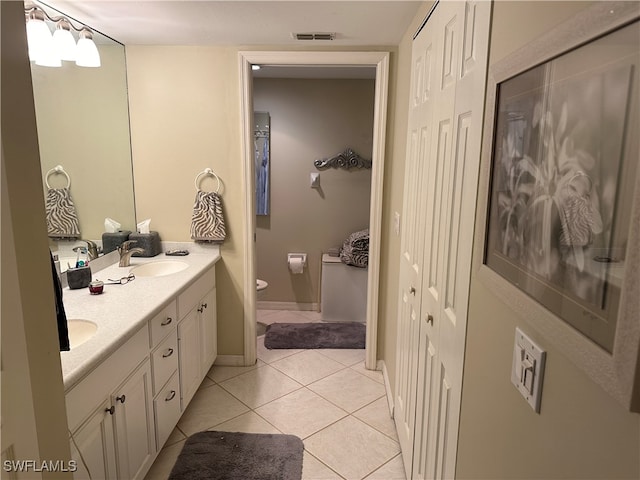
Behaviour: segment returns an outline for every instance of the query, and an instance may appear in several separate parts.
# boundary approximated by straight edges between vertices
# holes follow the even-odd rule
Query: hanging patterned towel
[[[193,211],[191,227],[191,237],[193,240],[220,243],[224,241],[226,236],[226,230],[222,207],[222,201],[220,195],[214,192],[206,192],[197,190]]]
[[[78,217],[76,211],[69,188],[49,188],[47,192],[46,203],[46,214],[48,234],[49,238],[69,238],[74,239],[80,237]]]

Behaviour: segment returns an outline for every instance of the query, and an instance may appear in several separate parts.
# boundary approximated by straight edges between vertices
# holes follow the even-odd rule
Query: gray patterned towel
[[[342,262],[348,265],[352,265],[357,267],[364,268],[368,266],[369,234],[368,228],[360,231],[352,233],[344,242],[340,254],[340,258]]]
[[[226,230],[222,207],[222,201],[220,195],[214,192],[206,192],[197,190],[193,211],[191,227],[191,238],[196,241],[200,241],[220,243],[224,241],[226,237]]]
[[[69,188],[51,188],[47,190],[46,203],[46,215],[48,234],[49,238],[69,238],[74,239],[80,237],[78,217],[76,211],[70,192]]]

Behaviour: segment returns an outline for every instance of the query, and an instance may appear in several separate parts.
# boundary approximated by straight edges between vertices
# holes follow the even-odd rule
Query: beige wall
[[[98,68],[83,68],[69,62],[63,62],[61,69],[31,65],[42,170],[42,184],[46,191],[45,174],[56,165],[62,165],[71,178],[71,192],[78,216],[81,236],[86,239],[100,240],[104,229],[104,219],[109,216],[120,222],[123,228],[135,231],[136,224],[135,220],[127,95],[126,69],[123,46],[99,45],[102,66]],[[63,175],[50,175],[49,180],[50,187],[57,188],[66,186],[66,180]]]
[[[263,301],[313,303],[319,301],[320,256],[330,247],[339,246],[350,233],[368,227],[371,184],[371,170],[367,169],[349,171],[331,168],[320,171],[312,164],[316,159],[329,158],[349,147],[364,158],[371,159],[373,128],[374,80],[254,79],[254,110],[270,112],[271,120],[270,215],[257,217],[257,276],[270,284]],[[292,275],[287,267],[287,252],[308,253],[308,263],[302,274]],[[309,188],[311,172],[320,173],[320,189]]]
[[[457,478],[577,478],[604,479],[640,477],[640,415],[626,412],[620,405],[534,330],[535,319],[521,318],[474,277],[472,278],[457,466]],[[491,65],[587,6],[585,2],[495,2],[489,59]],[[540,415],[534,412],[509,381],[515,327],[521,327],[548,352]]]
[[[2,451],[13,445],[14,458],[24,460],[69,460],[70,456],[54,302],[54,296],[47,240],[36,127],[24,22],[23,2],[1,2],[1,95],[2,99],[1,120],[2,157],[1,246],[1,298],[2,382],[1,389]],[[70,473],[46,473],[41,475],[31,472],[16,478],[72,478]]]
[[[217,275],[219,355],[241,355],[243,351],[243,257],[242,161],[240,150],[240,110],[237,47],[173,47],[127,46],[127,62],[137,219],[151,218],[151,229],[159,232],[163,241],[190,241],[190,224],[195,194],[194,178],[207,167],[212,168],[223,182],[222,195],[228,236],[221,248],[222,260],[215,266]],[[207,176],[200,184],[203,189],[209,190],[215,187],[215,181]]]

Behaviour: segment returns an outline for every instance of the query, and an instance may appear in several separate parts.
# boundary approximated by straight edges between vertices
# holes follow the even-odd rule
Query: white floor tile
[[[221,423],[248,411],[248,407],[216,384],[209,387],[201,389],[197,392],[179,421],[178,426],[182,432],[189,436],[200,431],[205,431]]]
[[[267,364],[269,364],[294,354],[302,352],[304,350],[296,349],[267,349],[264,345],[264,336],[262,336],[257,338],[257,355],[258,359]]]
[[[302,478],[306,480],[337,480],[350,479],[385,480],[405,480],[404,470],[394,425],[388,409],[382,373],[364,369],[365,350],[329,349],[305,350],[267,350],[264,346],[264,337],[258,337],[258,363],[251,367],[213,366],[206,378],[144,480],[163,480],[167,478],[186,440],[186,436],[203,430],[213,430],[256,433],[284,433],[296,435],[304,439],[305,448]],[[321,321],[319,312],[263,310],[258,312],[258,320],[264,323],[288,322],[292,323]]]
[[[303,385],[307,385],[345,368],[345,366],[320,354],[315,350],[306,350],[271,363],[270,365]]]
[[[312,455],[305,451],[303,455],[303,463],[302,480],[342,480],[342,477],[333,471],[317,459]]]
[[[381,398],[357,411],[353,413],[353,416],[359,419],[388,436],[395,441],[398,441],[395,425],[392,418],[391,418],[386,395]]]
[[[368,370],[365,366],[364,361],[354,364],[350,368],[384,385],[384,379],[382,371],[376,370]]]
[[[347,366],[351,366],[356,364],[359,362],[364,362],[365,358],[365,349],[318,349],[318,352],[334,360]]]
[[[347,479],[361,479],[370,474],[398,454],[400,450],[398,444],[376,430],[353,417],[349,416],[335,423],[310,437],[305,440],[305,447],[308,452],[335,471]]]
[[[303,386],[269,365],[266,365],[256,369],[225,381],[220,384],[222,387],[242,402],[252,408],[256,408],[302,387]]]
[[[391,460],[370,475],[366,477],[366,480],[406,480],[406,476],[401,453]]]
[[[384,386],[350,369],[344,369],[323,379],[309,385],[308,388],[336,405],[351,413],[372,402],[385,395],[385,391]]]
[[[243,366],[220,366],[216,365],[212,366],[207,375],[210,379],[217,383],[221,382],[228,379],[247,372],[255,369],[265,364],[260,360],[258,360],[257,363],[252,366],[245,367]]]
[[[256,409],[255,412],[284,433],[295,435],[303,439],[342,418],[348,413],[339,408],[307,389],[300,389],[285,396]]]
[[[210,430],[233,432],[260,433],[267,433],[276,434],[283,433],[253,411],[250,411],[226,422],[223,422]]]
[[[164,448],[179,442],[186,439],[186,437],[176,426],[165,443],[163,447]]]
[[[164,480],[168,479],[170,473],[183,447],[186,440],[180,442],[167,447],[163,448],[145,477],[145,480]]]

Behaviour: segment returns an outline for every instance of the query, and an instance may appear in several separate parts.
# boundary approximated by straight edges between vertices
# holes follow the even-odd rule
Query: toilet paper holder
[[[306,267],[307,259],[307,254],[305,253],[288,253],[287,256],[287,262],[289,266],[293,260],[295,259],[299,259],[302,261],[302,265]]]

